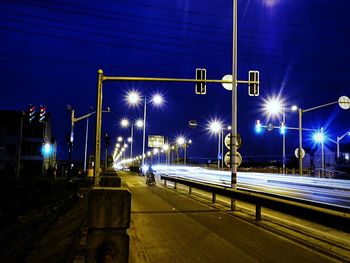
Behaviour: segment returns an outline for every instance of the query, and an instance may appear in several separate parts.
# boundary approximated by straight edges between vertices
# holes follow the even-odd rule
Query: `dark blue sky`
[[[36,105],[44,104],[52,116],[54,133],[58,141],[58,159],[68,158],[65,135],[69,130],[69,116],[66,110],[66,104],[74,105],[77,117],[86,114],[90,106],[95,106],[97,71],[101,67],[108,76],[137,76],[193,78],[197,67],[206,68],[208,79],[219,79],[231,72],[232,42],[232,1],[188,0],[162,1],[158,0],[80,1],[57,1],[0,0],[0,62],[1,86],[0,109],[24,110],[30,103]],[[346,0],[247,0],[238,2],[238,79],[245,80],[249,70],[260,70],[260,97],[248,97],[246,85],[239,85],[238,113],[238,130],[244,140],[240,151],[245,159],[250,156],[280,155],[282,146],[278,131],[257,135],[253,132],[255,119],[267,120],[261,110],[264,99],[278,94],[285,99],[286,104],[296,104],[305,109],[336,100],[342,95],[350,95],[349,73],[350,69],[350,2]],[[231,94],[220,85],[208,84],[206,96],[194,95],[194,84],[106,82],[104,86],[104,106],[110,106],[113,112],[103,117],[103,133],[107,132],[114,138],[127,132],[119,128],[119,121],[122,117],[137,118],[142,116],[142,108],[129,108],[123,99],[127,91],[134,89],[147,96],[157,92],[163,93],[166,100],[165,106],[161,109],[148,108],[147,133],[167,136],[171,140],[181,134],[194,141],[189,151],[190,157],[212,158],[216,157],[217,139],[202,128],[188,129],[188,120],[195,119],[204,127],[210,119],[216,118],[230,124],[231,108]],[[306,113],[303,126],[311,128],[325,127],[329,136],[333,139],[350,129],[349,111],[342,110],[337,106]],[[85,122],[76,123],[76,139],[74,159],[83,159]],[[287,136],[287,155],[292,154],[297,146],[298,133],[290,131]],[[141,132],[135,132],[135,152],[141,153]],[[297,115],[287,114],[287,126],[297,126]],[[94,120],[91,124],[90,135],[94,134]],[[306,132],[304,144],[308,144],[309,136]],[[93,151],[93,142],[91,138],[89,152]]]

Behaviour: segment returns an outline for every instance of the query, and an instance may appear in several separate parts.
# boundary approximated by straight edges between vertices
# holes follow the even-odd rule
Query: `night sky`
[[[77,117],[86,114],[91,106],[95,108],[96,96],[97,70],[101,68],[107,76],[129,76],[195,78],[195,68],[207,68],[207,79],[219,79],[232,72],[232,0],[175,0],[171,1],[149,0],[52,1],[0,0],[0,64],[1,84],[0,109],[25,110],[29,104],[46,105],[52,117],[53,131],[58,143],[58,160],[67,159],[69,154],[64,135],[70,130],[70,117],[66,109],[67,104],[74,106]],[[244,142],[239,150],[245,160],[250,157],[269,157],[278,159],[282,150],[281,136],[277,130],[255,134],[254,125],[256,118],[265,123],[269,120],[262,110],[264,101],[273,96],[278,96],[283,99],[286,106],[295,104],[305,109],[338,100],[341,95],[350,96],[350,0],[238,0],[238,80],[247,80],[249,70],[260,70],[260,97],[249,97],[247,85],[238,85],[238,130]],[[188,152],[189,157],[204,161],[216,157],[217,137],[209,134],[205,128],[210,120],[217,119],[228,125],[231,121],[231,93],[218,84],[208,84],[206,96],[195,95],[194,83],[175,83],[104,82],[103,108],[109,106],[113,112],[104,114],[102,132],[110,134],[114,145],[116,136],[127,136],[131,129],[120,129],[119,120],[124,117],[135,119],[142,117],[142,107],[131,107],[124,101],[127,91],[136,90],[148,97],[157,92],[162,93],[166,101],[164,107],[158,108],[148,105],[147,134],[163,135],[172,141],[180,134],[194,141]],[[303,127],[318,129],[324,127],[328,137],[334,140],[350,129],[350,110],[346,111],[336,105],[304,114]],[[74,160],[83,159],[86,122],[82,121],[75,125]],[[292,156],[297,145],[298,132],[287,131],[287,155]],[[141,153],[142,132],[135,130],[134,153]],[[287,113],[287,126],[298,127],[297,113]],[[312,145],[310,133],[304,132],[304,143],[308,148]],[[196,120],[200,126],[195,129],[189,129],[188,120]],[[89,153],[93,152],[93,136],[89,137]],[[94,135],[95,121],[91,120],[90,135]],[[334,144],[327,142],[328,148],[335,149]],[[270,120],[278,124],[281,117]],[[348,137],[342,143],[350,142]]]

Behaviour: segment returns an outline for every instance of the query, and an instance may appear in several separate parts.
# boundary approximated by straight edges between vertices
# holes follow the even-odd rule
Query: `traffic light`
[[[105,143],[106,149],[110,144],[111,138],[106,132],[105,137]]]
[[[33,122],[35,118],[35,106],[34,106],[30,104],[28,108],[28,118],[29,122]]]
[[[286,126],[285,128],[285,124],[286,123],[282,122],[280,124],[280,134],[285,134]]]
[[[248,92],[249,96],[259,96],[259,71],[249,71],[249,77]],[[253,82],[255,83],[252,83]]]
[[[203,95],[206,94],[206,82],[196,82],[195,91],[196,95],[197,94]],[[196,70],[196,80],[206,80],[206,69],[202,69],[198,68]]]
[[[255,127],[255,131],[258,133],[262,132],[261,131],[261,127],[262,129],[261,125],[262,127],[260,120],[256,120]]]
[[[45,121],[46,115],[46,107],[42,105],[40,105],[39,121],[41,123]]]

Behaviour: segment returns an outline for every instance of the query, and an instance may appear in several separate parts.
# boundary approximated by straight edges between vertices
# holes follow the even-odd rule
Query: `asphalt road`
[[[149,187],[145,185],[145,177],[140,177],[132,173],[117,173],[121,176],[124,187],[128,187],[132,194],[132,203],[131,226],[129,230],[130,240],[130,262],[270,262],[336,262],[327,257],[287,239],[276,235],[265,230],[257,225],[247,222],[221,211],[158,185]]]

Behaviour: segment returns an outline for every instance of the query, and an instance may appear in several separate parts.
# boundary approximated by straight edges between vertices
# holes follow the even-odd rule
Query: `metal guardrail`
[[[302,203],[299,199],[288,198],[288,200],[283,199],[269,195],[269,196],[257,193],[249,192],[241,190],[235,190],[230,188],[208,184],[186,179],[161,175],[160,177],[164,182],[165,187],[167,181],[174,182],[174,188],[176,189],[177,183],[183,185],[189,186],[189,194],[191,194],[193,188],[212,193],[212,202],[216,202],[216,195],[219,195],[246,202],[256,205],[255,217],[258,221],[262,219],[261,212],[262,207],[296,216],[318,223],[331,226],[338,229],[348,232],[350,232],[350,209],[322,204],[322,207],[315,202],[309,201]]]

